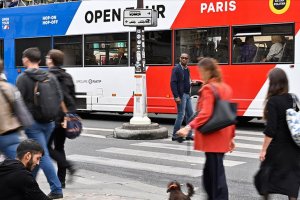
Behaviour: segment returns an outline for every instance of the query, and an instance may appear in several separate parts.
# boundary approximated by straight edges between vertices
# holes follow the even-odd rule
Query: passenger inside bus
[[[199,62],[198,61],[198,58],[201,57],[206,57],[207,55],[207,48],[206,41],[204,40],[196,39],[194,45],[190,50],[190,62],[195,63]]]
[[[280,61],[283,55],[284,46],[285,42],[285,38],[284,36],[275,35],[271,36],[272,45],[267,55],[262,61],[265,62],[276,62]]]
[[[255,56],[257,51],[257,46],[253,43],[255,43],[253,36],[246,36],[245,40],[245,44],[243,46],[242,44],[240,55],[241,53],[240,60],[242,62],[252,62]]]
[[[240,63],[241,61],[241,50],[243,43],[241,39],[242,38],[234,38],[233,41],[233,49],[232,62],[235,63]]]
[[[226,36],[221,36],[221,40],[218,42],[217,49],[216,59],[217,59],[219,63],[228,63],[228,40]]]

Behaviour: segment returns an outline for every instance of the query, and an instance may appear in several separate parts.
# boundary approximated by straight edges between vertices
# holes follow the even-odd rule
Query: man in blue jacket
[[[188,65],[189,55],[186,53],[182,53],[180,57],[180,62],[173,68],[171,78],[171,84],[170,82],[172,92],[176,103],[177,105],[177,117],[175,122],[174,127],[172,138],[172,141],[177,141],[181,142],[182,138],[177,137],[176,133],[181,127],[181,126],[184,119],[185,117],[186,121],[193,115],[193,111],[191,102],[190,93],[191,86],[190,70],[188,69]],[[193,140],[192,133],[191,131],[188,136],[187,135],[186,140]]]

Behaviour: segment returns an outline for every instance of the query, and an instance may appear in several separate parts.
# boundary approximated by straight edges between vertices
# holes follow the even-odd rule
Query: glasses
[[[188,57],[181,57],[181,59],[189,60],[188,59]]]

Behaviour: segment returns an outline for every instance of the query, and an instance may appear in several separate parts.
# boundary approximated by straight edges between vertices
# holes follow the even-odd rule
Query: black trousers
[[[224,167],[223,162],[224,153],[211,153],[205,152],[206,160],[203,172],[203,180],[204,188],[208,196],[208,200],[228,200],[228,189],[226,181],[225,171]]]
[[[50,156],[57,162],[58,171],[57,173],[58,177],[61,182],[61,183],[65,183],[66,175],[66,171],[67,169],[72,167],[70,162],[66,160],[66,156],[64,148],[64,146],[66,138],[64,131],[66,130],[61,127],[62,126],[56,126],[49,140],[48,147]]]

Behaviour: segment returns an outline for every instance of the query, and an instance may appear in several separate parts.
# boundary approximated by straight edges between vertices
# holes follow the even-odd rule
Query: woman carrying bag
[[[286,120],[286,110],[293,107],[293,99],[292,95],[288,93],[289,89],[287,76],[283,70],[279,68],[275,68],[270,71],[268,76],[269,80],[269,86],[265,102],[266,102],[264,110],[264,117],[266,120],[266,127],[264,131],[265,136],[264,141],[260,155],[261,164],[260,169],[255,176],[255,185],[259,193],[264,196],[265,200],[269,199],[269,194],[278,194],[287,195],[290,200],[296,200],[298,196],[300,184],[300,149],[293,140]]]
[[[203,172],[203,184],[209,200],[228,200],[228,190],[223,162],[224,154],[234,149],[235,145],[233,140],[234,136],[235,126],[231,125],[216,131],[204,134],[199,131],[199,127],[203,126],[210,120],[214,110],[215,100],[216,100],[215,95],[216,92],[221,100],[231,100],[232,91],[230,87],[222,81],[222,77],[221,72],[217,63],[214,59],[208,58],[204,58],[199,61],[199,71],[202,77],[204,84],[199,93],[199,99],[197,105],[198,115],[185,127],[178,131],[178,136],[185,137],[191,129],[195,129],[194,145],[194,149],[205,152],[206,160]]]

